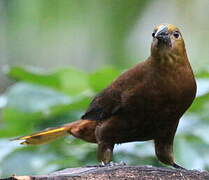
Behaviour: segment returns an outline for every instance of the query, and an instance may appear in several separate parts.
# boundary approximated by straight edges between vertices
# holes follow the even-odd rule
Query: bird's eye
[[[153,32],[152,35],[153,38],[155,36],[155,32]]]
[[[173,36],[177,39],[178,39],[180,35],[178,31],[175,31],[173,34]]]

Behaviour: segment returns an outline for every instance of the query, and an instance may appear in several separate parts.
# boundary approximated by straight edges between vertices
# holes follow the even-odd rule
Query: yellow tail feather
[[[37,133],[32,134],[27,136],[24,136],[13,139],[11,140],[25,140],[20,144],[37,145],[47,143],[60,137],[62,137],[68,135],[68,131],[70,128],[71,127],[66,125],[62,127],[49,128]]]

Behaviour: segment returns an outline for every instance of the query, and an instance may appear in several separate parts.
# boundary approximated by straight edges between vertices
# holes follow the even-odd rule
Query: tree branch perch
[[[102,167],[94,166],[90,167],[70,168],[55,172],[51,173],[47,175],[35,176],[14,176],[7,178],[1,180],[78,180],[82,179],[101,180],[112,180],[125,179],[130,180],[128,179],[147,180],[202,180],[209,180],[209,173],[205,171],[189,170],[181,170],[165,168],[160,168],[149,166],[134,166],[122,165],[119,165],[115,166],[108,166]]]

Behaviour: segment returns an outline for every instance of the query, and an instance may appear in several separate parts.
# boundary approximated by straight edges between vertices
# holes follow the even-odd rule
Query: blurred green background
[[[36,174],[45,174],[59,169],[96,164],[96,145],[83,142],[70,136],[58,140],[46,145],[26,147],[9,140],[11,138],[76,120],[81,116],[93,96],[108,84],[123,71],[149,56],[151,39],[151,34],[154,26],[165,22],[177,25],[182,31],[186,44],[188,54],[198,82],[198,95],[192,106],[182,119],[179,126],[175,140],[175,160],[182,166],[189,169],[202,169],[209,170],[209,34],[209,10],[209,0],[173,0],[169,1],[159,0],[24,0],[0,0],[0,96],[0,176],[4,177],[13,174],[21,175]],[[116,146],[114,160],[118,162],[123,161],[129,164],[136,165],[148,164],[162,166],[156,159],[152,142],[139,142],[135,143],[127,143]]]

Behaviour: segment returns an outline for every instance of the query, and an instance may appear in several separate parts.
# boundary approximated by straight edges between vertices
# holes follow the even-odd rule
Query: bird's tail
[[[13,139],[11,140],[22,140],[24,141],[20,143],[22,144],[33,145],[37,145],[47,143],[60,137],[67,136],[74,124],[74,121],[73,123],[69,123],[59,127],[52,128],[48,128],[42,131],[26,136],[24,136]]]

